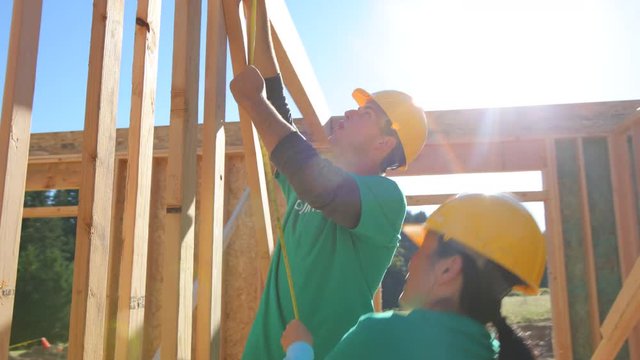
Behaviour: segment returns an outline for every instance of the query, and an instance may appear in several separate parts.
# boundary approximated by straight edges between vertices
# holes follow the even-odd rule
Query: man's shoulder
[[[389,329],[390,325],[392,327],[401,324],[407,320],[408,312],[398,311],[384,311],[386,312],[371,313],[361,316],[358,322],[358,326],[361,326],[365,328],[372,328]]]
[[[388,197],[400,197],[404,198],[404,194],[398,185],[395,181],[385,176],[381,175],[372,175],[362,176],[364,175],[351,174],[356,181],[359,187],[366,187],[370,191],[377,193],[382,194]]]

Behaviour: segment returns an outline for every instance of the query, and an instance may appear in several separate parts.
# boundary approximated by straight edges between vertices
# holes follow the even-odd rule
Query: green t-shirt
[[[380,283],[396,249],[406,209],[405,198],[395,182],[382,176],[353,176],[359,188],[361,201],[361,219],[356,229],[348,229],[337,224],[299,198],[284,176],[280,174],[277,178],[285,196],[287,208],[283,221],[284,234],[301,321],[305,324],[314,335],[314,346],[317,359],[323,359],[360,317],[373,310],[372,297]],[[283,359],[285,354],[280,345],[280,337],[287,324],[294,318],[287,279],[279,243],[274,250],[266,283],[257,314],[246,344],[243,359]]]
[[[453,313],[424,310],[415,310],[408,313],[391,311],[382,313],[367,314],[360,319],[356,326],[349,331],[331,353],[327,356],[327,360],[362,359],[373,360],[377,359],[428,360],[495,360],[499,351],[499,344],[491,335],[483,325],[473,319]]]

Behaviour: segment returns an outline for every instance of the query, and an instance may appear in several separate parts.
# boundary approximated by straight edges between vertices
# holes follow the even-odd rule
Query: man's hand
[[[230,86],[231,91],[237,103],[242,106],[245,104],[252,103],[259,99],[263,94],[265,86],[263,77],[257,69],[253,66],[249,66],[241,72],[231,81]]]
[[[294,320],[289,323],[287,327],[283,333],[281,339],[281,344],[285,352],[286,352],[289,346],[294,343],[300,341],[313,345],[313,338],[311,334],[308,330],[303,323],[298,320]]]

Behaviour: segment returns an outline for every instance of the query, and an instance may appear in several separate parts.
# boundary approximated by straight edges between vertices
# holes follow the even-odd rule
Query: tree
[[[404,286],[407,273],[408,263],[418,248],[403,232],[401,236],[398,247],[390,265],[386,272],[382,282],[382,286],[383,290],[382,295],[383,309],[390,309],[399,307],[398,300]],[[427,218],[425,212],[412,213],[407,211],[405,218],[404,223],[424,223]]]
[[[17,279],[16,294],[12,327],[11,342],[15,343],[44,336],[53,341],[68,341],[69,314],[73,276],[73,267],[76,218],[58,218],[56,219],[23,219]],[[30,192],[25,195],[25,207],[77,205],[78,192],[73,190],[65,191]]]

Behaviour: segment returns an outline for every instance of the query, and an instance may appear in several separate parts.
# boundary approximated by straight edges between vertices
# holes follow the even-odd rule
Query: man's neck
[[[447,297],[445,298],[441,298],[434,301],[430,303],[425,305],[424,307],[435,311],[449,312],[460,313],[459,303],[452,298]]]
[[[361,158],[356,159],[342,153],[342,154],[338,151],[334,151],[331,157],[333,163],[348,172],[363,176],[382,175],[379,169],[379,166],[371,161],[367,161]]]

